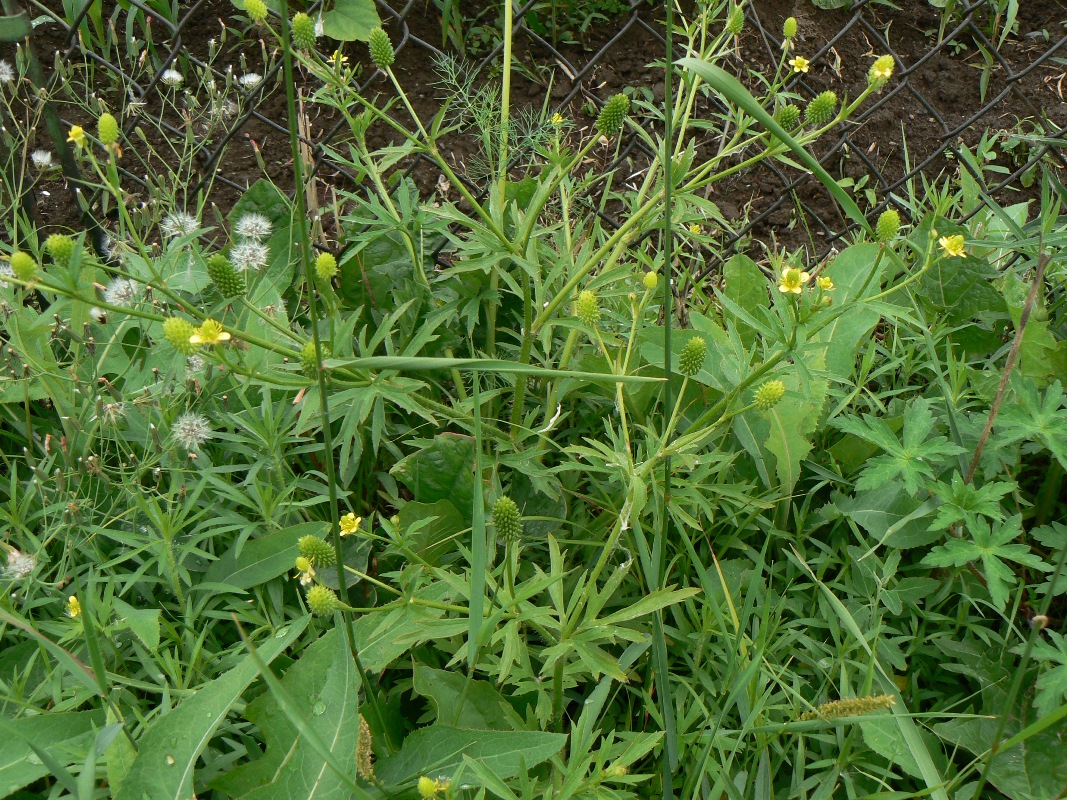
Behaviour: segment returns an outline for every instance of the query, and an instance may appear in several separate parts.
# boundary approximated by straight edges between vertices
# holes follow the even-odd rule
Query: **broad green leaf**
[[[769,281],[752,259],[740,253],[730,258],[723,267],[724,294],[754,317],[760,316],[760,310],[769,307],[768,289]],[[724,309],[723,313],[725,318],[733,320],[739,335],[746,347],[751,347],[756,338],[756,331],[744,321]]]
[[[1067,414],[1063,409],[1067,404],[1061,384],[1057,381],[1047,388],[1042,396],[1033,380],[1017,379],[1012,382],[1013,394],[1001,409],[996,419],[996,439],[1002,446],[1022,442],[1027,450],[1032,450],[1039,442],[1067,469]]]
[[[213,563],[204,576],[204,582],[223,584],[243,590],[266,582],[293,569],[294,562],[297,555],[297,542],[302,536],[310,534],[322,537],[328,530],[328,524],[321,522],[311,522],[296,525],[247,542],[236,556],[233,548],[226,551],[220,559]]]
[[[1041,674],[1036,683],[1037,693],[1034,705],[1040,715],[1048,715],[1067,704],[1067,637],[1050,629],[1046,633],[1048,639],[1036,641],[1032,654],[1034,660],[1049,662],[1052,667]]]
[[[458,540],[461,534],[470,528],[469,524],[450,501],[443,499],[431,504],[411,501],[403,505],[399,514],[400,519],[399,528],[403,533],[403,541],[406,547],[417,554],[429,564],[439,566],[449,553],[453,556],[459,553]]]
[[[333,9],[323,14],[324,32],[330,38],[342,41],[368,41],[371,30],[382,25],[373,0],[334,0]]]
[[[54,712],[11,719],[0,717],[0,734],[5,739],[0,751],[0,797],[5,797],[49,774],[49,769],[31,749],[30,742],[37,746],[46,748],[60,764],[69,765],[81,761],[95,736],[95,729],[104,724],[104,713],[100,710],[79,712]]]
[[[153,651],[158,648],[160,639],[160,609],[138,609],[117,598],[114,601],[114,610],[119,620],[125,623],[149,650]]]
[[[498,730],[511,730],[519,726],[511,721],[520,722],[510,707],[493,685],[485,681],[470,679],[462,672],[440,670],[416,664],[413,676],[413,688],[416,693],[430,699],[437,713],[437,723],[465,729]]]
[[[1003,297],[992,283],[1000,273],[984,259],[969,254],[962,257],[943,257],[937,252],[928,271],[915,284],[914,293],[922,299],[928,314],[955,324],[964,323],[985,312],[1004,313],[1008,310]],[[933,219],[927,218],[912,234],[911,239],[921,258],[931,246],[928,232]],[[966,230],[938,219],[937,230],[942,235],[966,234]],[[936,240],[932,246],[938,247]]]
[[[889,715],[879,715],[858,720],[864,740],[869,747],[884,758],[902,769],[909,775],[916,778],[922,778],[921,772],[897,722]],[[932,742],[936,744],[936,739]]]
[[[827,371],[840,378],[849,378],[853,372],[858,345],[874,327],[880,318],[880,314],[862,302],[858,302],[860,289],[867,285],[863,296],[871,296],[880,290],[880,276],[885,263],[877,263],[878,275],[870,276],[879,259],[880,246],[872,244],[861,244],[848,247],[835,258],[824,274],[833,281],[835,287],[831,293],[835,308],[846,308],[830,323],[817,334],[816,341],[826,343],[825,362]]]
[[[564,734],[524,731],[470,730],[441,725],[433,725],[414,732],[406,739],[400,752],[379,762],[375,770],[384,786],[397,786],[416,779],[423,774],[450,775],[461,762],[464,756],[480,762],[502,779],[513,777],[522,769],[529,769],[556,754],[564,747],[567,738]]]
[[[392,474],[411,491],[416,502],[432,504],[442,500],[449,500],[469,524],[473,506],[474,484],[474,440],[469,436],[444,432],[433,439],[432,443],[403,460],[392,469]]]
[[[612,375],[606,372],[589,372],[553,369],[520,364],[516,362],[494,359],[464,358],[449,358],[422,356],[372,356],[352,359],[326,359],[325,364],[329,368],[345,367],[359,370],[413,372],[452,370],[474,371],[501,374],[527,375],[548,378],[568,378],[598,381],[606,384],[623,383],[647,383],[660,381],[660,378],[630,375]]]
[[[115,795],[116,800],[188,800],[194,796],[194,767],[199,757],[235,702],[260,672],[250,656],[245,656],[239,665],[204,686],[168,713],[151,724],[139,741],[138,754],[119,790]],[[258,649],[262,659],[269,662],[295,641],[308,624],[309,617],[302,617],[289,623]]]

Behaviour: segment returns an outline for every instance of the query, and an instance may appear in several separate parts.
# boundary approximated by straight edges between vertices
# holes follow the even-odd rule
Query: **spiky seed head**
[[[264,0],[245,0],[244,6],[245,10],[249,17],[254,22],[262,22],[267,17],[267,7]]]
[[[630,99],[627,95],[620,93],[610,98],[601,111],[596,121],[596,127],[600,135],[610,138],[614,137],[620,130],[630,108]]]
[[[599,302],[595,294],[590,290],[584,290],[580,292],[576,302],[576,314],[581,322],[590,327],[595,327],[598,323],[600,319],[600,315]]]
[[[783,38],[790,41],[796,37],[798,29],[798,24],[795,17],[789,17],[784,21],[783,28]]]
[[[775,111],[774,118],[783,129],[790,131],[796,128],[799,122],[801,111],[796,105],[788,104],[780,107]]]
[[[306,377],[313,379],[317,377],[320,362],[316,356],[315,345],[313,340],[306,343],[302,348],[300,352],[300,358],[301,370]],[[321,354],[323,359],[329,358],[331,354],[329,349],[324,342],[320,342]]]
[[[98,130],[98,136],[102,144],[109,146],[114,144],[118,141],[119,135],[119,126],[115,117],[111,114],[105,112],[99,116],[97,124]]]
[[[188,321],[179,317],[170,317],[163,324],[163,334],[168,343],[181,354],[188,356],[193,354],[197,351],[198,347],[190,342],[190,338],[194,335],[196,328]]]
[[[324,616],[328,615],[337,609],[340,604],[335,592],[322,584],[317,584],[310,587],[307,592],[306,597],[308,606],[314,615],[319,616]]]
[[[755,394],[755,403],[757,408],[763,411],[771,410],[784,396],[786,388],[784,382],[780,380],[770,380],[761,385]]]
[[[375,66],[384,71],[395,62],[395,54],[391,40],[387,33],[380,26],[373,29],[369,34],[368,45],[371,59]]]
[[[887,244],[894,240],[898,234],[901,223],[900,214],[894,209],[888,209],[879,216],[876,224],[875,231],[877,241],[883,244]]]
[[[207,271],[208,275],[222,296],[227,299],[243,295],[246,290],[246,284],[245,273],[237,271],[229,260],[222,253],[214,253],[207,260]]]
[[[52,234],[45,240],[45,248],[55,263],[62,266],[66,266],[74,253],[75,243],[71,237],[63,234]]]
[[[658,284],[658,274],[650,271],[645,273],[642,279],[642,283],[647,290],[651,291],[657,288]]]
[[[518,540],[522,536],[523,527],[518,507],[512,499],[505,495],[500,497],[494,505],[492,518],[498,534],[503,541],[510,542]]]
[[[328,282],[338,273],[338,267],[336,259],[331,253],[324,252],[319,254],[316,259],[315,266],[316,273],[321,281]]]
[[[309,15],[303,12],[299,12],[294,15],[291,24],[291,35],[294,46],[301,50],[308,50],[314,47],[316,38],[315,33],[315,24]]]
[[[38,269],[38,265],[36,261],[30,254],[23,251],[14,251],[10,257],[10,264],[13,275],[17,278],[24,281],[30,281],[35,277]]]
[[[745,20],[743,7],[739,5],[732,7],[727,19],[726,30],[730,36],[739,36],[743,30]]]
[[[702,368],[707,350],[707,344],[705,339],[699,336],[693,336],[686,344],[679,358],[678,365],[679,373],[687,377],[693,376]]]
[[[302,537],[298,540],[298,548],[300,555],[308,559],[316,566],[332,566],[336,561],[336,553],[333,547],[323,539],[310,534]]]
[[[808,124],[819,127],[829,123],[834,117],[838,101],[836,93],[830,89],[821,93],[809,103],[805,111],[805,119]]]

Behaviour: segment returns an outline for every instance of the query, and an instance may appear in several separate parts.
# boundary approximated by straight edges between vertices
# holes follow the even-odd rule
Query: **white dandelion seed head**
[[[204,416],[195,412],[186,412],[177,418],[172,426],[171,432],[173,439],[187,450],[194,450],[210,439],[213,435],[209,420]]]
[[[206,363],[203,358],[197,355],[192,355],[187,358],[186,365],[186,370],[187,374],[198,374],[202,372]]]
[[[99,324],[105,324],[107,319],[106,312],[96,306],[90,308],[88,314],[93,321]]]
[[[7,554],[7,565],[4,571],[4,578],[9,579],[20,580],[30,575],[36,567],[37,561],[33,555],[23,553],[16,549],[12,548]]]
[[[124,307],[132,305],[136,300],[140,299],[141,293],[139,285],[134,281],[123,278],[116,278],[109,283],[104,293],[104,301],[111,305]]]
[[[247,240],[240,243],[231,249],[230,259],[237,271],[258,270],[266,266],[270,254],[269,249],[258,241]]]
[[[15,70],[9,62],[5,60],[0,60],[0,82],[5,83],[10,83],[14,81],[16,76]]]
[[[162,73],[161,80],[164,84],[170,87],[174,87],[178,86],[184,82],[184,78],[182,74],[176,70],[172,69],[167,69]]]
[[[270,236],[272,227],[269,219],[263,215],[256,213],[248,213],[241,217],[234,226],[234,232],[239,239],[258,241],[262,241]]]
[[[184,212],[175,212],[166,215],[160,224],[160,229],[163,235],[167,238],[173,238],[189,236],[195,233],[200,227],[200,223],[198,219]]]
[[[53,153],[47,150],[39,149],[33,151],[30,156],[32,164],[40,170],[45,170],[51,168],[53,161]]]
[[[101,408],[101,412],[100,417],[101,421],[110,426],[114,426],[127,416],[128,410],[126,403],[119,401],[104,403]]]
[[[237,79],[237,83],[244,89],[251,90],[258,86],[262,82],[263,78],[260,74],[252,72],[243,74]]]

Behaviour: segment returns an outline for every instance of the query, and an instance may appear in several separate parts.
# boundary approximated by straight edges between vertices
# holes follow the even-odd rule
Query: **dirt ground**
[[[748,21],[731,60],[738,75],[755,89],[757,73],[773,72],[780,55],[776,42],[786,16],[796,16],[800,26],[793,52],[818,58],[796,91],[807,98],[827,88],[851,97],[862,91],[871,59],[890,45],[900,71],[884,94],[866,105],[846,130],[823,138],[816,149],[833,175],[867,181],[879,196],[906,191],[896,183],[918,166],[930,177],[955,168],[948,147],[976,144],[988,130],[1010,130],[1040,122],[1046,134],[1056,134],[1067,121],[1063,87],[1067,11],[1059,0],[1031,0],[1021,5],[1019,28],[998,50],[987,48],[993,63],[983,71],[982,32],[990,22],[980,14],[951,43],[938,40],[939,11],[921,0],[906,3],[907,11],[869,4],[855,11],[817,9],[809,0],[750,0]],[[591,124],[589,98],[604,99],[627,86],[650,91],[654,101],[663,98],[662,69],[650,65],[661,53],[662,5],[645,4],[607,24],[593,25],[578,43],[551,45],[528,35],[518,37],[515,56],[521,66],[513,86],[512,107],[540,109],[546,100],[572,116],[580,128]],[[223,216],[245,189],[265,174],[285,189],[291,186],[285,95],[279,81],[266,80],[250,102],[242,101],[230,125],[251,109],[255,112],[228,136],[220,131],[192,130],[192,137],[209,136],[199,159],[199,180],[182,187],[189,205],[215,169],[209,198]],[[769,165],[746,171],[713,187],[709,195],[735,230],[748,225],[756,239],[818,251],[844,220],[814,179],[792,186],[800,176],[786,167]],[[157,53],[173,49],[206,62],[213,52],[216,69],[264,73],[278,59],[273,45],[255,40],[255,31],[241,30],[230,0],[205,0],[181,6],[185,19],[180,38],[155,25]],[[390,20],[386,27],[399,48],[395,69],[424,121],[439,109],[432,52],[444,46],[437,8],[430,2],[413,4],[402,25]],[[80,227],[73,196],[59,175],[35,185],[39,227],[47,230]],[[190,131],[191,121],[150,101],[141,112],[141,130],[157,150]],[[58,54],[75,65],[91,63],[56,24],[38,27],[33,45],[47,72]],[[329,141],[338,115],[326,108],[308,105],[309,134],[316,143]],[[66,122],[84,122],[63,95],[87,91],[73,82],[56,86],[55,97]],[[476,143],[466,136],[449,142],[461,174],[476,154]],[[139,174],[165,172],[165,164],[126,158],[131,187]],[[321,193],[350,184],[346,176],[324,165],[319,173]],[[415,181],[427,195],[436,187],[439,176],[428,164],[414,167]],[[110,79],[89,86],[119,111],[125,104]],[[484,2],[463,5],[466,13],[490,23],[496,21],[496,7]],[[364,44],[345,44],[344,53],[369,76]],[[639,148],[629,148],[624,169],[637,173],[648,160]],[[1002,153],[995,165],[1010,173],[1017,165],[1019,147],[1014,154]],[[384,145],[388,132],[375,127],[370,140]],[[172,65],[190,73],[192,64],[181,55]],[[142,71],[135,76],[142,87],[153,76]],[[12,47],[4,44],[0,56],[11,59]],[[147,192],[134,192],[135,200],[151,200]],[[48,146],[43,130],[35,146]],[[380,82],[367,88],[371,92],[385,88]],[[159,119],[172,127],[160,132]]]

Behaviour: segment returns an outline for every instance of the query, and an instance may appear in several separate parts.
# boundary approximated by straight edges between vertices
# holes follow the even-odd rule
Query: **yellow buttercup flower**
[[[945,256],[953,257],[962,257],[965,255],[964,242],[964,236],[959,234],[941,237],[940,236],[939,243]]]
[[[788,63],[793,69],[794,73],[802,73],[806,74],[809,72],[810,64],[809,60],[800,56],[794,58],[789,60]]]
[[[342,68],[347,65],[349,60],[347,56],[342,53],[340,49],[336,49],[329,59],[334,69]]]
[[[71,618],[76,618],[80,615],[82,610],[80,602],[74,594],[68,597],[67,612]]]
[[[788,267],[783,270],[778,287],[781,293],[791,293],[800,294],[804,286],[810,279],[810,274],[795,267]]]
[[[560,127],[565,123],[565,119],[559,112],[554,113],[551,119],[551,124],[556,127]]]
[[[69,131],[68,139],[65,141],[75,144],[76,147],[82,147],[86,141],[86,135],[82,126],[76,125],[72,125]]]
[[[688,227],[690,233],[694,235],[700,235],[702,232],[702,228],[700,224],[696,223],[691,223]]]
[[[819,289],[826,291],[830,291],[835,288],[831,278],[827,276],[820,276],[816,278],[816,283]]]
[[[231,334],[223,330],[220,323],[212,319],[207,319],[197,328],[189,340],[191,344],[204,345],[212,346],[227,341],[231,339]]]
[[[888,80],[892,75],[894,70],[895,64],[894,58],[890,55],[883,55],[875,61],[870,70],[870,77],[872,80],[883,81]]]
[[[361,523],[362,519],[351,512],[341,517],[339,524],[341,536],[351,535],[357,532]]]
[[[298,577],[301,585],[306,586],[313,582],[315,574],[315,570],[309,558],[301,556],[296,558],[295,563],[295,567],[300,574]]]

